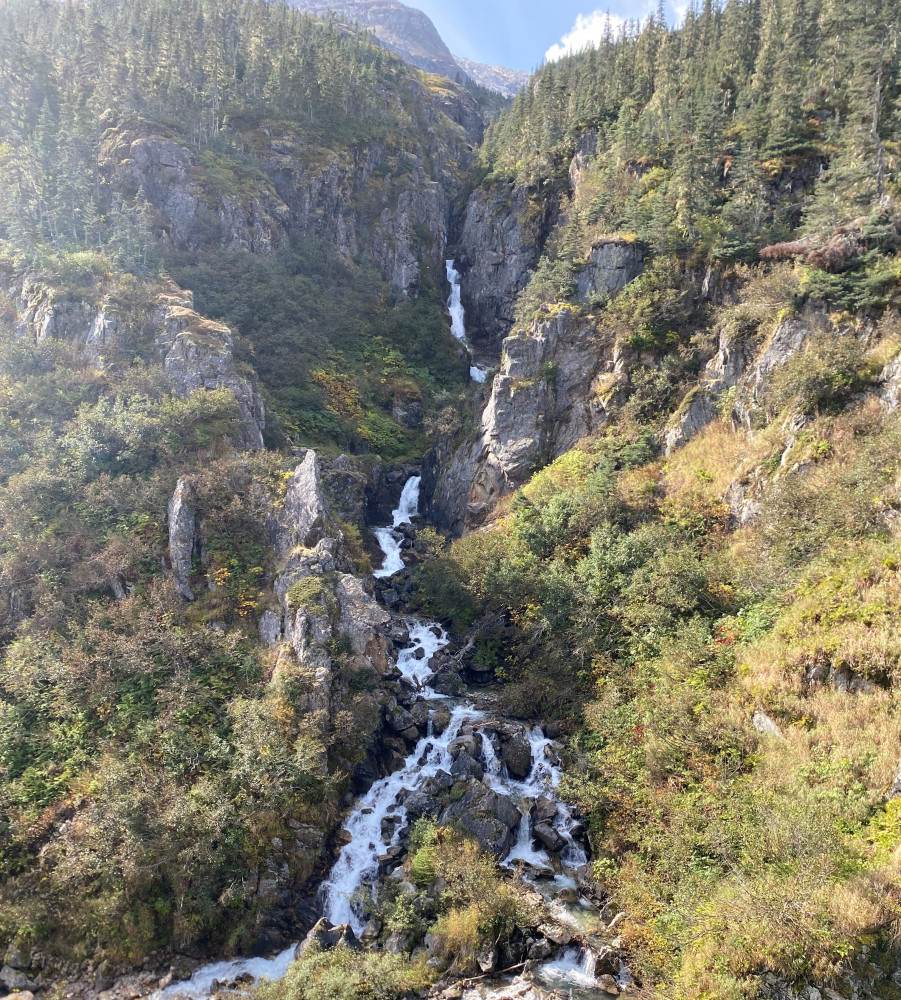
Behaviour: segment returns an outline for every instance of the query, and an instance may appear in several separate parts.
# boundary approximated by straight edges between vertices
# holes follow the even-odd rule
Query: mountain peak
[[[322,15],[333,13],[348,21],[367,28],[380,44],[394,52],[407,62],[427,72],[439,74],[454,80],[467,76],[480,85],[508,97],[514,96],[531,74],[502,67],[484,65],[453,55],[430,18],[423,12],[394,0],[289,0],[291,6],[310,14]]]

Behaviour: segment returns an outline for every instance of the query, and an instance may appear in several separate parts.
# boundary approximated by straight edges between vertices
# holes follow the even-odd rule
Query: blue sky
[[[404,0],[408,5],[419,8],[428,14],[454,54],[485,63],[504,65],[519,69],[530,70],[536,68],[555,45],[570,46],[580,47],[601,29],[602,20],[607,11],[615,19],[644,17],[656,8],[656,0],[612,0],[596,8],[590,0],[449,0]],[[684,7],[683,0],[669,1],[670,13],[674,21]]]

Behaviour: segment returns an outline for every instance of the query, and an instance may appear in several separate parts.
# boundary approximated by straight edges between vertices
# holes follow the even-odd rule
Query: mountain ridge
[[[467,76],[475,83],[508,97],[514,96],[531,75],[527,72],[482,64],[453,55],[430,18],[424,12],[394,0],[290,0],[291,6],[304,12],[320,16],[332,13],[368,29],[377,41],[416,67],[455,80]]]

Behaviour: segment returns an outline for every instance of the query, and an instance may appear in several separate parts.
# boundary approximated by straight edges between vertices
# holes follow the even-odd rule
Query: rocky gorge
[[[687,1000],[889,1000],[901,994],[901,799],[898,794],[901,564],[901,214],[897,5],[730,1],[690,9],[677,27],[661,11],[541,68],[505,108],[457,75],[427,21],[392,0],[354,3],[358,23],[242,0],[45,3],[0,2],[0,920],[0,993],[27,999],[254,996],[261,1000],[550,1000],[622,995]]]

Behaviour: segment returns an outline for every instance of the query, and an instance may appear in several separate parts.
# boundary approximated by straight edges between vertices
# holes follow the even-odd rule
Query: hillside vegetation
[[[57,982],[88,970],[167,969],[174,956],[277,951],[312,923],[315,894],[348,803],[411,751],[399,734],[418,734],[392,666],[404,630],[362,585],[372,572],[369,519],[386,520],[404,479],[423,464],[423,501],[455,540],[421,526],[414,543],[414,608],[447,624],[468,668],[511,717],[555,723],[567,745],[565,787],[589,827],[593,895],[609,914],[639,995],[682,1000],[865,1000],[901,997],[901,714],[898,695],[901,666],[901,9],[891,0],[705,0],[671,28],[659,13],[539,72],[487,131],[466,89],[407,67],[347,26],[255,0],[0,2],[0,943]],[[397,869],[413,890],[377,893],[379,934],[428,941],[450,976],[474,973],[485,943],[523,939],[538,919],[527,894],[471,838],[423,819]],[[309,951],[260,996],[288,1000],[421,995],[438,974],[420,951],[407,959],[371,948],[362,959],[343,947]],[[444,256],[458,240],[472,338],[486,358],[506,335],[483,391],[468,381],[468,359],[448,331]]]
[[[659,15],[608,38],[595,50],[544,67],[489,132],[481,152],[484,192],[525,192],[526,210],[510,208],[524,228],[554,203],[561,221],[545,232],[542,259],[521,296],[483,428],[495,426],[502,403],[520,414],[510,438],[547,433],[522,399],[539,384],[546,407],[562,409],[564,347],[539,369],[528,361],[571,330],[581,331],[586,371],[601,358],[592,392],[600,426],[570,450],[545,456],[523,486],[502,500],[484,528],[464,536],[420,571],[422,607],[464,628],[491,611],[502,624],[482,636],[476,658],[494,667],[512,712],[564,719],[575,760],[567,788],[590,817],[594,872],[612,896],[632,969],[649,996],[746,998],[812,984],[844,995],[896,997],[901,845],[896,778],[899,761],[898,699],[899,429],[890,365],[900,348],[899,13],[896,4],[733,0],[691,7],[680,29],[668,29]],[[641,248],[642,272],[619,295],[586,295],[579,280],[599,270],[597,249],[611,243]]]
[[[0,940],[47,955],[46,975],[67,975],[66,959],[136,964],[159,950],[266,950],[294,932],[296,894],[317,868],[351,770],[369,752],[382,719],[369,700],[378,677],[360,676],[313,718],[303,679],[278,679],[257,625],[280,604],[272,583],[283,567],[270,536],[303,444],[366,454],[338,498],[349,520],[333,529],[364,569],[361,485],[380,461],[421,455],[430,429],[467,385],[467,369],[444,319],[444,212],[471,154],[461,122],[475,114],[463,91],[407,67],[345,27],[304,17],[276,2],[35,3],[3,0],[0,11],[0,754]],[[173,585],[166,509],[177,483],[185,483],[199,534],[187,548],[195,598],[188,603]],[[331,710],[344,710],[342,736],[336,736]]]

